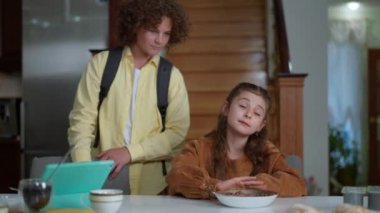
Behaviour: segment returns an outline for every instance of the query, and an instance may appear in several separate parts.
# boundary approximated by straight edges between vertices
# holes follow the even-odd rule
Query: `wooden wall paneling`
[[[179,0],[179,2],[187,8],[224,8],[245,7],[262,7],[265,5],[265,1],[259,0],[261,1],[255,0],[235,0],[231,1],[211,0]]]
[[[190,92],[196,91],[199,92],[222,91],[229,92],[234,86],[240,82],[249,82],[266,87],[266,79],[267,77],[265,72],[244,72],[240,73],[232,72],[200,72],[196,73],[192,72],[190,73],[183,73],[187,87]],[[198,93],[199,95],[202,93]]]
[[[265,0],[259,0],[255,1],[247,0],[224,1],[214,0],[180,0],[179,2],[184,6],[188,13],[192,24],[190,34],[188,39],[185,43],[175,46],[169,50],[167,56],[181,71],[184,77],[189,93],[191,120],[191,124],[187,139],[197,138],[209,132],[215,127],[217,117],[224,100],[231,89],[238,83],[244,81],[254,82],[265,87],[267,86],[266,59],[266,45]]]
[[[209,91],[205,92],[204,91],[198,92],[194,92],[190,91],[189,94],[190,109],[193,115],[214,115],[218,113],[228,93],[228,92],[224,91],[220,91],[212,92]]]
[[[215,128],[215,127],[217,120],[217,114],[213,115],[192,115],[190,129],[187,136],[188,141],[190,139],[196,139],[208,133]]]
[[[265,53],[266,49],[265,42],[262,37],[245,37],[241,38],[231,37],[223,38],[217,37],[207,38],[197,38],[195,37],[170,49],[170,54],[193,54],[212,53],[216,54],[231,53],[249,53],[258,52]]]
[[[283,76],[278,78],[279,94],[279,140],[280,148],[283,153],[288,155],[293,154],[303,158],[303,92],[304,80],[306,76],[303,74],[301,75]]]
[[[196,37],[253,37],[263,37],[264,40],[266,34],[264,29],[266,24],[262,23],[255,23],[257,24],[247,22],[237,23],[231,22],[233,23],[223,23],[215,24],[205,23],[193,24],[191,28],[190,39]]]
[[[206,54],[191,54],[181,55],[179,54],[170,56],[170,60],[184,72],[203,72],[207,71],[212,72],[225,72],[229,71],[233,72],[256,71],[262,71],[266,69],[266,59],[264,53],[243,53],[239,54],[235,53],[231,54]]]
[[[249,7],[241,7],[237,8],[205,8],[189,9],[188,11],[191,15],[190,20],[192,23],[199,22],[203,23],[206,22],[244,22],[253,23],[251,22],[259,23],[263,23],[265,15],[262,13],[266,13],[261,8]]]

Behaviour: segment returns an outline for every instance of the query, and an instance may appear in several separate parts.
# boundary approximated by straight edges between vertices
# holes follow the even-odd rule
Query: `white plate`
[[[215,195],[219,201],[223,204],[227,206],[239,208],[252,208],[263,207],[271,204],[275,199],[278,195],[272,192],[257,190],[251,189],[253,190],[230,190],[222,192],[214,192]]]

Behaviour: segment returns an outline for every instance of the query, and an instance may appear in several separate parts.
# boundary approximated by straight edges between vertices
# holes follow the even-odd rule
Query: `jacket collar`
[[[126,57],[132,61],[133,61],[133,57],[130,47],[126,46],[124,49],[123,56],[123,58]],[[149,65],[150,63],[153,64],[157,69],[159,63],[160,57],[159,53],[158,55],[157,53],[156,55],[152,57],[148,63]]]

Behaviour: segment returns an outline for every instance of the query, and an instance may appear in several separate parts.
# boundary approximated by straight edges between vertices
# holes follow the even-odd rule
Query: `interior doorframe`
[[[380,85],[377,85],[377,79],[379,76],[377,76],[377,64],[380,63],[380,49],[368,49],[368,92],[369,96],[368,101],[368,123],[369,131],[368,152],[369,156],[368,157],[368,184],[372,185],[376,185],[380,184],[380,179],[378,178],[380,173],[380,163],[377,159],[377,153],[379,141],[378,143],[377,138],[378,136],[376,130],[377,126],[380,122],[380,116],[378,116],[377,108],[379,108],[377,105],[377,97],[379,97],[377,93],[377,87],[379,87],[380,89]]]

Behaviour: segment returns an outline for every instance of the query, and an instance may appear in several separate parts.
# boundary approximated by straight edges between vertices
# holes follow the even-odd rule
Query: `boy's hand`
[[[129,151],[126,147],[119,147],[121,148],[116,148],[110,149],[101,153],[97,155],[97,158],[100,160],[112,160],[115,162],[114,167],[111,173],[109,178],[112,179],[116,177],[124,166],[128,164],[130,162],[131,158]]]

